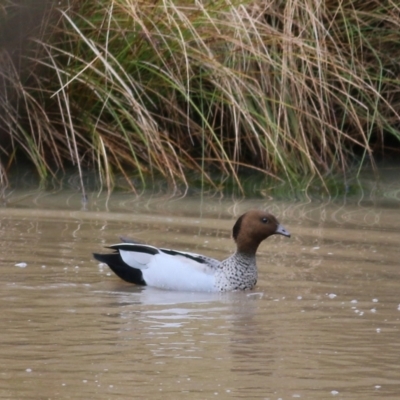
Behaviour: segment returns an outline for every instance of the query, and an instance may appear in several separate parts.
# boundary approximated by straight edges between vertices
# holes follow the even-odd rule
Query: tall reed
[[[36,67],[31,74],[28,85],[23,85],[12,69],[6,76],[18,86],[24,119],[7,121],[14,146],[24,150],[42,176],[71,162],[79,168],[95,166],[107,187],[112,188],[116,174],[123,174],[134,190],[133,176],[139,177],[144,185],[151,176],[163,176],[172,186],[187,185],[189,173],[195,171],[212,186],[214,171],[233,177],[240,187],[240,170],[244,167],[295,183],[305,176],[316,176],[323,180],[332,173],[346,171],[354,162],[355,150],[359,156],[359,165],[374,160],[374,151],[384,149],[386,137],[399,138],[399,101],[400,13],[397,2],[388,0],[348,1],[326,0],[247,1],[225,0],[192,2],[167,0],[141,1],[124,0],[76,1],[67,9],[61,9],[42,39],[36,41],[38,51],[28,57]]]

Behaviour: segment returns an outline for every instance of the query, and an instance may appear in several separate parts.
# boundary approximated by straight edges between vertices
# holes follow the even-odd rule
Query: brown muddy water
[[[109,199],[91,194],[86,210],[82,209],[79,194],[63,192],[53,194],[37,193],[33,195],[16,192],[9,197],[8,205],[0,208],[0,361],[0,399],[7,399],[283,399],[400,399],[400,214],[397,201],[375,204],[371,202],[297,203],[256,200],[235,202],[229,199],[141,197],[120,194]],[[155,245],[203,253],[222,260],[234,249],[230,231],[237,216],[253,206],[271,210],[292,234],[292,238],[271,237],[261,245],[258,255],[259,283],[254,291],[222,294],[178,293],[133,286],[120,280],[91,257],[92,252],[100,252],[105,245],[118,242],[119,235],[127,235]]]

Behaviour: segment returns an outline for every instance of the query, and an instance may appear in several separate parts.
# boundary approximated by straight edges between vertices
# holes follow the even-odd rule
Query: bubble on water
[[[19,262],[21,263],[16,263],[15,266],[20,268],[24,268],[27,267],[27,263],[23,262]]]
[[[334,396],[339,394],[339,392],[335,390],[332,390],[331,392],[332,396],[333,394]]]
[[[33,371],[32,370],[31,368],[27,368],[26,371],[27,372],[29,373]]]
[[[263,298],[264,294],[265,293],[259,292],[253,292],[255,293],[250,293],[245,296],[250,297],[256,297],[260,299]]]
[[[317,250],[321,248],[318,246],[312,248],[313,250]]]
[[[354,304],[359,302],[355,299],[353,299],[352,301],[351,299],[351,303],[355,303]]]

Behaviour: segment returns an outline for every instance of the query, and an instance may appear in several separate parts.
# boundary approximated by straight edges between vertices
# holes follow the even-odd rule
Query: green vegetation
[[[0,49],[0,179],[6,180],[8,169],[23,152],[34,164],[39,175],[44,179],[71,164],[79,168],[96,168],[105,187],[113,188],[116,175],[123,175],[133,191],[135,179],[143,185],[150,179],[162,176],[171,186],[188,185],[194,173],[206,185],[224,185],[212,179],[216,172],[239,185],[241,169],[258,171],[276,181],[303,182],[305,177],[316,177],[325,183],[333,173],[345,173],[357,161],[358,167],[374,161],[373,153],[387,151],[386,141],[397,144],[400,133],[400,9],[397,2],[388,0],[346,0],[204,1],[188,1],[74,0],[68,9],[49,10],[47,17],[43,18],[40,34],[31,39],[30,50],[22,52],[26,68],[19,72],[6,49]],[[6,15],[12,7],[10,0],[0,12]]]

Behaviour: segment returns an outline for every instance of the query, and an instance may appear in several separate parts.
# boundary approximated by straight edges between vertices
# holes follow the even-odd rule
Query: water
[[[0,208],[0,343],[0,399],[111,399],[116,398],[187,399],[308,399],[400,399],[400,272],[399,268],[400,218],[397,201],[316,203],[220,199],[145,197],[137,198],[127,194],[117,194],[110,199],[92,193],[84,210],[77,192],[25,193],[16,191],[9,196],[7,207]],[[262,244],[258,255],[259,283],[252,292],[219,294],[195,293],[178,293],[132,286],[120,280],[91,257],[91,253],[119,240],[118,235],[127,235],[156,245],[203,253],[221,259],[234,250],[230,232],[236,216],[252,207],[269,208],[292,233],[292,238],[272,237]]]

